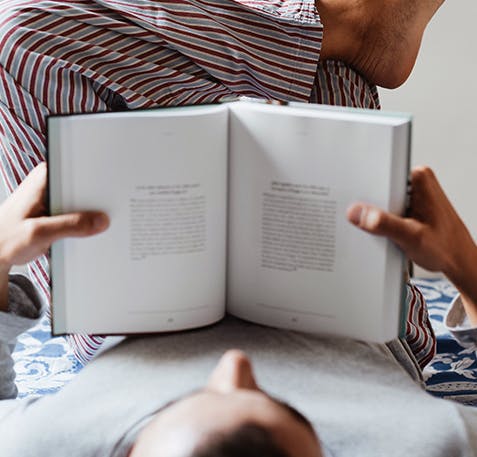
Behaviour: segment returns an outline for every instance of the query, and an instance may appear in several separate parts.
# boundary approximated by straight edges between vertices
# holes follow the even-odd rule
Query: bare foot
[[[323,60],[332,59],[341,60],[353,67],[372,83],[387,88],[395,88],[404,83],[409,76],[414,66],[419,50],[423,34],[427,25],[444,0],[320,0],[316,3],[324,25],[324,38],[321,56]]]

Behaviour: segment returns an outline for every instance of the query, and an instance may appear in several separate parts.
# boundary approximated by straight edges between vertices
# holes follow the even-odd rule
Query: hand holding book
[[[348,218],[353,224],[370,233],[388,237],[402,249],[408,258],[427,270],[442,272],[452,281],[462,294],[464,307],[469,318],[473,324],[477,326],[477,247],[468,230],[447,197],[432,170],[426,167],[417,167],[411,173],[411,199],[408,217],[399,217],[367,204],[357,203],[348,208]]]
[[[45,162],[36,167],[9,198],[0,207],[0,311],[7,309],[7,296],[8,274],[12,266],[25,264],[46,253],[53,242],[66,237],[81,237],[90,236],[102,232],[107,228],[109,223],[106,215],[98,212],[79,212],[49,217],[47,215],[45,198],[47,178],[47,168]]]

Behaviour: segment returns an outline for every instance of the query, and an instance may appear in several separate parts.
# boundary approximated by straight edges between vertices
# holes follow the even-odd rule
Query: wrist
[[[447,277],[455,286],[464,297],[466,297],[466,301],[470,301],[477,304],[477,245],[471,240],[468,244],[467,248],[460,251],[460,256],[450,261],[448,266],[444,272]]]
[[[315,0],[315,4],[324,28],[324,33],[321,47],[320,60],[322,61],[330,59],[339,60],[350,64],[355,60],[360,48],[362,40],[363,32],[366,28],[365,20],[369,17],[361,4],[357,3],[351,7],[346,1],[326,0]]]
[[[463,293],[461,293],[461,301],[466,314],[470,322],[473,327],[477,327],[477,302],[469,297]]]

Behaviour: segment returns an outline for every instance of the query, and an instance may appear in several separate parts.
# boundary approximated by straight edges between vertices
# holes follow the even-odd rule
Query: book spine
[[[47,132],[48,150],[47,154],[48,172],[48,207],[50,215],[57,215],[63,213],[63,190],[62,175],[63,167],[61,150],[62,148],[62,135],[60,127],[61,122],[60,118],[49,117],[47,121]],[[50,273],[51,297],[52,329],[52,335],[61,335],[66,333],[66,325],[67,319],[65,301],[65,286],[64,249],[62,240],[53,244],[51,248]]]

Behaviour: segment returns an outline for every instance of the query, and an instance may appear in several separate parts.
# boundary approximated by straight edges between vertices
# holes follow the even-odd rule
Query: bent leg
[[[318,0],[317,5],[324,27],[322,58],[340,60],[345,62],[363,75],[370,83],[389,88],[395,88],[404,83],[409,76],[414,66],[424,32],[428,23],[445,0]]]

